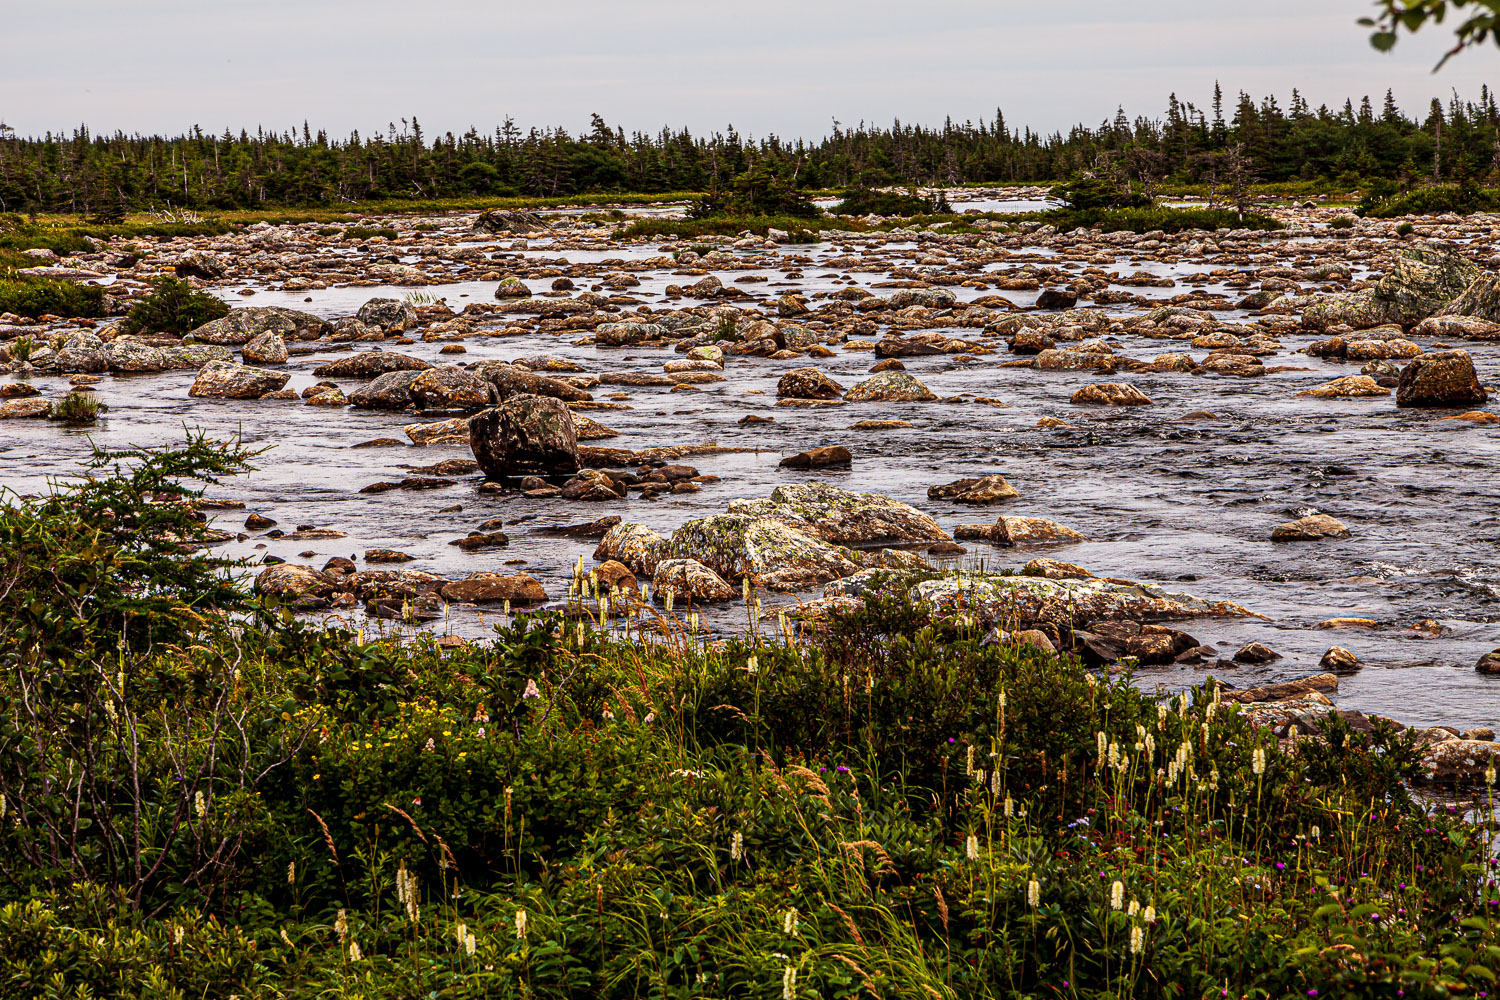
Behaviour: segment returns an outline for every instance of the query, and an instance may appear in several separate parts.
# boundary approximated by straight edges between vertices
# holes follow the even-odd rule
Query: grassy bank
[[[182,485],[234,473],[254,457],[199,441],[177,451],[100,457],[93,480],[0,510],[0,559],[14,609],[0,627],[0,995],[188,997],[1165,997],[1442,996],[1488,989],[1497,956],[1493,867],[1481,828],[1412,801],[1403,782],[1416,765],[1413,745],[1393,732],[1348,733],[1332,722],[1326,737],[1283,748],[1206,689],[1162,702],[1073,658],[935,628],[922,610],[894,597],[811,628],[786,622],[776,638],[700,635],[695,618],[644,613],[625,625],[584,585],[568,614],[514,617],[492,608],[493,638],[450,646],[393,631],[310,628],[243,595],[194,541],[204,530]]]

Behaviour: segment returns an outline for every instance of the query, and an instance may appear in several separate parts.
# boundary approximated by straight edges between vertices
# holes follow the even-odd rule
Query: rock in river
[[[1098,383],[1085,386],[1074,393],[1070,401],[1076,404],[1096,404],[1122,406],[1150,405],[1153,401],[1136,387],[1125,383]]]
[[[1469,354],[1461,349],[1427,354],[1409,362],[1400,377],[1396,398],[1398,407],[1458,407],[1485,403],[1488,397],[1478,378]]]
[[[282,307],[268,306],[236,308],[226,315],[196,328],[189,333],[188,337],[196,343],[229,346],[245,345],[266,333],[278,333],[285,340],[315,340],[332,330],[332,324],[311,314]]]
[[[1317,387],[1299,392],[1297,395],[1319,398],[1352,398],[1386,396],[1390,394],[1390,389],[1380,385],[1369,375],[1350,375],[1338,378]]]
[[[228,362],[216,361],[208,364],[200,372],[189,391],[190,397],[230,399],[257,399],[267,393],[282,389],[290,379],[290,373],[271,371]]]
[[[544,602],[549,598],[541,582],[529,575],[508,576],[494,573],[476,573],[467,578],[447,583],[442,586],[439,592],[445,600],[457,603],[496,603],[507,601],[517,604],[528,604]]]
[[[480,409],[489,403],[489,385],[479,377],[458,366],[439,366],[421,372],[411,384],[409,389],[412,400],[420,409]]]
[[[475,458],[486,477],[492,479],[529,475],[556,475],[576,473],[579,464],[576,426],[571,413],[563,402],[550,396],[514,395],[497,406],[483,411],[469,419],[470,445]]]
[[[736,582],[749,576],[758,586],[779,591],[802,590],[856,573],[861,568],[847,552],[777,520],[738,513],[725,513],[687,522],[673,534],[669,551],[673,558],[696,558],[725,579]]]
[[[952,500],[959,503],[982,505],[992,504],[1019,497],[1020,493],[1006,481],[1002,475],[994,474],[980,478],[965,478],[947,484],[928,487],[928,498],[934,500]]]
[[[919,380],[904,372],[887,371],[878,374],[849,388],[845,394],[847,400],[857,402],[903,402],[930,401],[938,398]]]
[[[364,303],[356,314],[356,318],[366,325],[380,329],[386,332],[401,332],[416,326],[419,321],[415,308],[409,302],[388,298],[372,298]]]
[[[388,372],[377,377],[367,384],[348,394],[348,402],[358,408],[369,409],[402,410],[412,403],[411,386],[423,372],[409,370]]]
[[[1315,541],[1327,538],[1345,538],[1350,536],[1349,528],[1336,519],[1328,515],[1314,514],[1280,525],[1273,530],[1271,538],[1273,542]]]
[[[950,537],[932,517],[913,507],[879,494],[857,493],[819,482],[778,486],[768,498],[734,500],[729,504],[728,512],[772,519],[824,541],[842,545],[866,545],[878,543],[915,542],[946,540]]]
[[[616,561],[637,575],[652,576],[661,560],[666,557],[670,544],[666,538],[645,525],[627,522],[614,525],[610,528],[594,551],[593,558],[599,561]]]
[[[777,385],[777,396],[784,398],[809,399],[837,399],[843,396],[843,387],[815,367],[804,367],[790,370],[781,377]]]
[[[424,371],[434,366],[422,359],[398,353],[375,350],[356,354],[320,365],[312,371],[317,378],[371,378],[395,371]]]
[[[736,596],[736,590],[709,567],[692,558],[674,558],[661,561],[656,567],[653,580],[653,587],[656,593],[663,598],[670,593],[676,599],[716,602],[727,601]]]

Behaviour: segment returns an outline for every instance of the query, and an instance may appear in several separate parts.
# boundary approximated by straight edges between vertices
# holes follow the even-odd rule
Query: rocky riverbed
[[[213,514],[227,553],[250,559],[263,587],[358,623],[416,615],[440,630],[477,636],[500,610],[563,601],[579,568],[681,610],[690,596],[707,627],[742,627],[747,577],[768,617],[778,608],[856,601],[895,572],[940,614],[966,616],[1004,641],[1080,642],[1100,662],[1136,657],[1143,683],[1178,687],[1212,673],[1241,691],[1329,671],[1335,683],[1277,704],[1304,715],[1332,695],[1339,707],[1467,733],[1500,724],[1500,678],[1475,667],[1500,641],[1500,569],[1495,512],[1498,416],[1486,407],[1500,370],[1500,217],[1431,217],[1329,226],[1341,211],[1311,206],[1276,210],[1285,230],[1105,235],[979,218],[972,228],[831,233],[819,244],[758,237],[615,241],[624,219],[573,211],[358,218],[360,227],[393,227],[396,237],[345,239],[337,225],[258,225],[231,236],[96,248],[62,261],[38,255],[36,272],[104,283],[121,310],[159,273],[179,273],[233,303],[234,313],[186,339],[118,336],[109,322],[1,320],[0,484],[22,493],[75,470],[91,439],[106,446],[179,442],[184,425],[272,447],[251,476],[225,485]],[[81,431],[35,418],[80,384],[110,408],[98,425]]]

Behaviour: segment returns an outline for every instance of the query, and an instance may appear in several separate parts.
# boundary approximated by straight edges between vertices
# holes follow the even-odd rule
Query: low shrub
[[[1478,212],[1500,212],[1500,190],[1479,188],[1471,185],[1458,186],[1436,186],[1380,197],[1383,192],[1376,192],[1362,201],[1358,213],[1371,218],[1394,218],[1413,215],[1450,214],[1468,215]]]
[[[842,201],[830,210],[836,214],[850,216],[866,215],[899,216],[937,215],[952,213],[944,192],[922,196],[913,191],[906,193],[879,191],[867,188],[855,188],[843,192]]]
[[[79,426],[92,424],[97,422],[99,415],[108,410],[107,405],[98,400],[93,393],[75,389],[53,406],[50,418],[66,424]]]
[[[120,325],[124,332],[137,333],[167,333],[182,336],[204,324],[227,315],[230,310],[229,305],[217,297],[197,290],[188,282],[172,277],[164,277],[154,280],[151,293],[132,307]]]
[[[104,289],[96,285],[85,285],[65,280],[23,276],[0,276],[0,312],[9,312],[26,317],[36,317],[49,314],[72,318],[102,316],[104,312]]]

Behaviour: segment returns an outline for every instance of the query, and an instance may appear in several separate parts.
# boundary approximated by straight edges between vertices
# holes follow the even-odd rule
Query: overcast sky
[[[595,111],[629,130],[685,125],[698,132],[734,125],[743,133],[815,138],[827,134],[832,120],[925,123],[986,119],[1000,106],[1010,125],[1049,131],[1110,118],[1120,103],[1130,116],[1162,116],[1170,91],[1207,109],[1215,79],[1227,93],[1276,94],[1283,105],[1294,86],[1315,106],[1370,94],[1377,104],[1388,86],[1407,111],[1424,109],[1432,96],[1477,98],[1481,82],[1500,83],[1500,56],[1492,45],[1463,55],[1434,77],[1430,70],[1451,37],[1443,26],[1401,40],[1393,55],[1375,53],[1355,19],[1373,10],[1370,0],[1077,0],[1071,3],[1030,0],[761,0],[756,4],[701,0],[196,0],[0,0],[0,119],[26,135],[87,125],[97,131],[177,132],[197,124],[208,130],[300,127],[304,119],[335,136],[384,130],[389,121],[416,115],[429,135],[476,126],[488,132],[509,113],[522,127],[560,125],[580,132]]]

